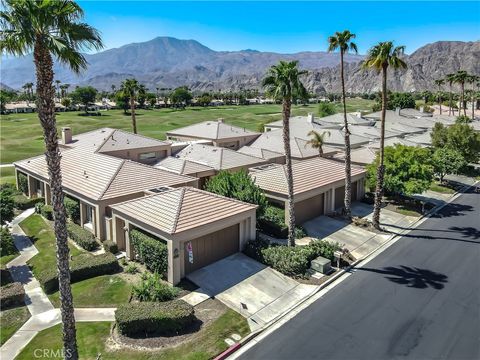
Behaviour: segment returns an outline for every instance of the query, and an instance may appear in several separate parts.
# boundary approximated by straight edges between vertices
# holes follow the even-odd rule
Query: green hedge
[[[67,196],[65,196],[64,199],[64,204],[67,215],[72,221],[78,224],[80,223],[80,203],[79,201],[74,199]]]
[[[28,192],[28,179],[26,175],[22,173],[19,172],[18,175],[18,187],[21,192],[25,194],[29,193]]]
[[[172,286],[166,282],[162,280],[159,274],[156,273],[152,274],[145,274],[142,276],[142,280],[138,285],[134,285],[132,289],[132,294],[137,300],[146,302],[151,301],[158,301],[160,302],[172,300],[178,295],[180,289]]]
[[[16,253],[17,249],[14,244],[14,240],[8,228],[3,226],[0,230],[0,256],[11,255]]]
[[[97,249],[99,244],[92,233],[80,226],[74,223],[70,222],[67,225],[67,229],[68,235],[74,242],[87,251],[91,251]]]
[[[284,238],[288,237],[288,227],[285,223],[285,213],[284,209],[271,205],[266,207],[264,214],[258,218],[258,224],[259,228],[263,233],[279,238]]]
[[[137,229],[132,229],[130,232],[130,240],[132,244],[140,262],[144,264],[149,270],[164,275],[168,270],[168,252],[167,245],[159,240]]]
[[[40,213],[45,219],[49,220],[53,220],[53,207],[50,205],[42,205],[40,209]]]
[[[312,260],[320,256],[324,257],[333,261],[334,257],[333,255],[336,250],[342,249],[337,243],[333,243],[323,240],[313,240],[309,245],[292,247],[274,244],[272,244],[265,240],[252,240],[247,243],[243,253],[264,264],[269,266],[286,275],[295,277],[304,276],[309,267]]]
[[[113,254],[117,254],[118,252],[118,247],[116,243],[110,240],[107,240],[103,242],[103,247],[105,251]]]
[[[13,282],[0,288],[0,307],[3,309],[24,304],[25,292],[24,288],[20,282]]]
[[[128,336],[162,334],[168,335],[177,333],[184,329],[195,321],[194,310],[192,306],[181,300],[175,300],[173,301],[159,303],[153,302],[148,302],[132,303],[121,305],[115,312],[115,317],[118,328],[121,334]]]
[[[18,194],[20,195],[16,195],[13,197],[14,203],[16,208],[20,210],[25,210],[34,207],[38,203],[43,203],[45,202],[44,198],[39,197],[37,198],[29,198],[22,194]]]
[[[94,256],[90,254],[83,254],[76,257],[70,262],[71,283],[102,275],[115,273],[115,272],[119,271],[120,267],[116,258],[113,254],[107,253]],[[36,277],[44,289],[46,293],[52,293],[58,290],[58,278],[56,269],[49,269],[49,271],[43,272]]]

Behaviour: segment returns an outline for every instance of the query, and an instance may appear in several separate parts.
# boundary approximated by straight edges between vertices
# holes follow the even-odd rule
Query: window
[[[139,159],[142,160],[151,159],[156,157],[156,153],[154,152],[149,152],[147,153],[143,153],[139,155]]]

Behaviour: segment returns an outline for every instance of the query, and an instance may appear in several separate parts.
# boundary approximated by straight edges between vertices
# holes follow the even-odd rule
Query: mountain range
[[[303,81],[310,92],[339,92],[339,57],[338,53],[316,52],[303,52],[292,54],[284,54],[252,50],[232,51],[215,51],[194,40],[181,40],[169,37],[158,37],[150,41],[130,44],[93,54],[85,54],[89,68],[78,77],[59,63],[54,64],[55,79],[74,85],[91,85],[101,90],[110,90],[113,83],[118,88],[121,81],[129,77],[134,77],[151,89],[160,88],[171,88],[186,85],[195,91],[218,90],[237,90],[241,88],[258,88],[267,68],[281,60],[298,60],[301,68],[309,70]],[[390,74],[389,87],[397,91],[416,91],[433,88],[433,80],[462,69],[470,73],[480,74],[480,42],[440,41],[420,48],[410,55],[404,55],[409,66],[407,70]],[[379,90],[380,80],[375,72],[362,70],[360,64],[365,56],[352,54],[346,54],[346,87],[348,92],[370,92]],[[2,59],[1,80],[4,85],[20,90],[24,83],[36,81],[32,57],[28,55],[23,57]]]

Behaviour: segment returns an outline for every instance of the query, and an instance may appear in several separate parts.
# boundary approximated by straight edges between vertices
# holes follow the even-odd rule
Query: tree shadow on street
[[[463,237],[475,239],[480,239],[480,229],[472,227],[459,227],[455,226],[449,228],[449,231],[461,233]]]
[[[465,212],[469,212],[474,210],[473,206],[461,204],[453,203],[451,203],[436,213],[431,216],[433,218],[444,218],[456,216],[462,216],[466,215]]]
[[[419,289],[424,289],[430,287],[439,290],[444,288],[444,284],[448,282],[448,278],[446,275],[425,269],[421,269],[416,267],[400,266],[398,267],[386,267],[382,269],[366,268],[364,267],[355,269],[358,270],[373,272],[385,275],[386,279],[397,284]]]

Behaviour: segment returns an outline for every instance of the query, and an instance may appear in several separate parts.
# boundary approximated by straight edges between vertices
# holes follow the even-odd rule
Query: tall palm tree
[[[329,53],[338,49],[340,53],[340,63],[341,77],[342,95],[344,122],[344,131],[345,153],[345,186],[344,203],[345,215],[349,220],[351,217],[351,159],[350,136],[347,117],[346,102],[345,80],[344,75],[344,55],[350,50],[358,54],[358,50],[356,44],[351,41],[357,36],[348,30],[344,30],[343,32],[338,32],[328,38],[329,45],[328,49]]]
[[[404,52],[405,48],[404,46],[394,46],[393,42],[388,41],[386,42],[381,42],[370,49],[363,64],[364,69],[371,68],[382,73],[382,98],[381,121],[381,131],[379,155],[379,164],[377,170],[377,177],[375,195],[373,219],[373,226],[378,229],[380,229],[380,213],[383,193],[384,167],[384,151],[385,129],[385,121],[387,101],[387,71],[389,67],[395,69],[403,69],[407,67],[407,64],[401,58]]]
[[[130,105],[132,122],[132,126],[134,134],[137,134],[136,118],[135,113],[135,103],[138,93],[140,89],[140,86],[137,80],[133,78],[129,79],[127,79],[122,82],[121,89],[124,94],[129,97]]]
[[[323,147],[325,143],[325,139],[327,135],[331,136],[329,131],[325,131],[321,133],[318,132],[314,130],[312,130],[307,134],[312,138],[306,142],[305,146],[310,145],[313,149],[318,149],[319,153],[319,156],[322,157],[324,153],[323,151]]]
[[[60,86],[61,92],[61,97],[64,98],[68,95],[68,89],[70,86],[70,84],[63,84]]]
[[[66,0],[58,1],[42,0],[3,0],[0,15],[1,34],[0,39],[0,51],[17,56],[22,56],[33,51],[33,56],[36,69],[36,87],[38,116],[43,129],[46,150],[45,155],[48,169],[54,218],[54,230],[56,238],[56,251],[63,330],[63,341],[65,354],[71,359],[78,359],[73,302],[70,283],[69,258],[66,224],[66,216],[63,201],[64,195],[62,190],[61,159],[58,143],[55,114],[53,75],[53,56],[76,73],[86,68],[87,64],[81,50],[90,48],[99,49],[103,47],[99,32],[82,21],[84,12],[76,2]]]
[[[288,223],[289,226],[288,241],[289,246],[295,246],[295,223],[293,183],[292,164],[291,155],[289,122],[291,111],[292,97],[293,93],[304,93],[306,89],[299,78],[307,72],[298,69],[298,61],[281,61],[277,64],[270,67],[262,83],[267,92],[274,98],[282,101],[283,137],[284,148],[286,159],[289,216]]]
[[[459,70],[455,75],[455,82],[460,85],[460,97],[459,116],[462,108],[463,108],[464,115],[466,116],[465,95],[465,84],[469,76],[467,72],[463,70]]]
[[[31,82],[30,82],[26,84],[27,86],[27,87],[29,94],[29,98],[32,99],[33,99],[33,88],[34,84]]]
[[[454,116],[454,111],[452,108],[452,104],[453,98],[452,100],[453,92],[452,87],[456,80],[456,75],[452,73],[446,75],[445,80],[449,85],[449,116],[453,114]]]
[[[475,117],[475,94],[476,86],[478,82],[480,79],[480,77],[476,75],[469,75],[467,79],[467,81],[470,85],[471,83],[471,100],[472,106],[471,104],[472,118],[473,121]]]
[[[435,83],[438,87],[438,93],[437,97],[439,106],[440,116],[442,113],[442,98],[441,94],[442,90],[442,87],[445,83],[445,79],[438,79],[434,81]]]
[[[56,81],[55,79],[55,83],[56,93],[57,98],[60,97],[60,87],[61,81],[57,79]]]

